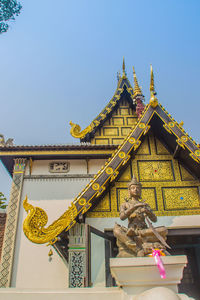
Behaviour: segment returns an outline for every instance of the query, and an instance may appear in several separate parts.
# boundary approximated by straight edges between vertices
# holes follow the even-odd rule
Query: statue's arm
[[[127,203],[123,203],[120,208],[120,219],[123,220],[127,219],[131,214],[134,210],[134,207],[132,206],[129,207],[125,204]]]

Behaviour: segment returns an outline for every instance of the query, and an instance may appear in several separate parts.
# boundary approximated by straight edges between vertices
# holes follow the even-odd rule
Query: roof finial
[[[153,108],[157,107],[158,103],[158,99],[154,96],[156,95],[154,84],[154,77],[152,65],[150,65],[151,71],[150,87],[150,104]]]
[[[154,77],[152,65],[150,65],[151,72],[150,87],[150,91],[151,95],[156,95],[154,84]]]
[[[138,84],[138,82],[135,71],[134,67],[133,68],[134,85],[134,96],[138,95],[142,95],[142,92]]]
[[[125,60],[123,56],[123,60],[122,69],[123,71],[122,78],[125,78],[126,77],[125,64]]]

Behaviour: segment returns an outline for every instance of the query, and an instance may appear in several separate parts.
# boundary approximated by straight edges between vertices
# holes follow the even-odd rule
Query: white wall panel
[[[27,215],[23,208],[22,203],[27,193],[30,204],[40,207],[45,210],[48,216],[48,221],[47,226],[61,216],[67,209],[73,199],[85,186],[89,181],[89,179],[58,179],[54,180],[53,178],[44,180],[36,179],[25,179],[22,193],[16,240],[14,260],[12,276],[12,286],[19,288],[53,288],[51,289],[66,288],[68,285],[68,267],[59,255],[55,251],[51,261],[49,261],[48,253],[50,248],[45,245],[33,243],[26,238],[23,231],[23,221]]]
[[[87,167],[86,160],[82,160],[78,159],[70,160],[61,159],[59,160],[35,160],[33,161],[32,170],[32,175],[57,175],[60,173],[53,173],[49,172],[49,163],[54,162],[68,162],[70,163],[69,172],[65,174],[86,174],[87,172]],[[26,175],[29,175],[29,164],[28,162],[26,169]]]

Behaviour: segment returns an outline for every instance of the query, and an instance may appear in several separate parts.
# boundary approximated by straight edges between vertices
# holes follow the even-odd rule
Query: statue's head
[[[138,179],[134,176],[136,175],[134,175],[131,181],[128,185],[129,195],[131,199],[133,197],[137,199],[141,198],[141,183],[136,180]]]

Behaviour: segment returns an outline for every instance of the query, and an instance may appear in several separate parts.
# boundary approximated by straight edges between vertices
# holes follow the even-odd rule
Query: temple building
[[[84,129],[70,120],[72,137],[80,140],[80,144],[72,145],[22,146],[0,143],[0,159],[13,178],[7,215],[1,259],[0,280],[1,288],[58,289],[88,287],[103,288],[116,286],[109,269],[109,258],[117,256],[116,240],[112,232],[115,222],[127,227],[127,222],[119,219],[120,206],[128,196],[127,187],[134,174],[142,185],[142,197],[151,207],[158,218],[156,226],[165,225],[168,229],[168,243],[171,247],[170,254],[187,254],[188,263],[179,290],[198,299],[200,295],[199,287],[200,271],[200,147],[187,133],[183,128],[183,122],[178,123],[158,101],[154,87],[154,75],[151,67],[150,88],[150,100],[146,103],[133,68],[134,87],[132,87],[127,77],[123,60],[122,75],[118,76],[117,88],[111,100],[98,116]]]

